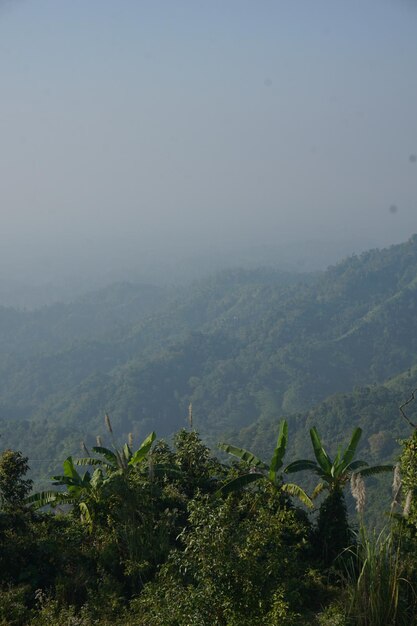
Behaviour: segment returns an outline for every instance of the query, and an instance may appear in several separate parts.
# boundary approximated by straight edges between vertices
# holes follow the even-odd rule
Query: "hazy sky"
[[[20,0],[0,1],[0,255],[15,267],[40,261],[62,263],[73,254],[122,260],[134,251],[192,250],[278,243],[294,240],[364,238],[383,244],[405,239],[417,229],[417,0],[164,0]]]

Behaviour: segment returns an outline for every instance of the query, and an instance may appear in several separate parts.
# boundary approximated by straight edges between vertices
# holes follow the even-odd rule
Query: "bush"
[[[303,604],[303,578],[307,568],[306,553],[306,539],[309,528],[305,518],[292,510],[275,508],[272,495],[266,489],[256,494],[248,493],[219,502],[212,502],[207,496],[194,500],[189,507],[189,528],[184,530],[181,537],[183,549],[173,552],[154,582],[148,585],[135,605],[142,625],[151,623],[155,626],[249,626],[264,624],[282,626],[295,624],[298,613]]]
[[[30,616],[30,613],[26,606],[26,599],[28,592],[28,587],[20,585],[22,586],[11,587],[0,591],[0,626],[22,626],[27,623]]]

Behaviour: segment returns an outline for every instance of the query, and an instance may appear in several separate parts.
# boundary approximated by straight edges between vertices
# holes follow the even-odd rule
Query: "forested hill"
[[[36,310],[18,310],[10,307],[0,306],[0,350],[3,355],[7,353],[29,355],[55,351],[71,347],[74,343],[96,338],[101,338],[117,332],[125,332],[132,325],[161,309],[166,303],[172,291],[152,285],[140,284],[118,283],[87,294],[67,304],[59,303],[43,307]]]
[[[160,436],[168,436],[183,424],[189,402],[193,403],[195,425],[210,442],[241,431],[262,437],[249,429],[254,424],[273,424],[284,414],[291,417],[293,425],[301,423],[314,405],[324,406],[313,417],[332,437],[360,418],[368,435],[391,434],[391,410],[372,422],[361,409],[377,387],[389,390],[391,407],[395,407],[415,380],[406,371],[417,363],[417,235],[406,243],[352,257],[320,274],[308,275],[282,273],[270,270],[223,272],[176,293],[149,287],[140,289],[134,285],[115,286],[69,305],[58,305],[31,312],[0,310],[0,430],[3,446],[20,447],[32,460],[32,467],[48,471],[83,439],[90,444],[102,430],[103,411],[108,411],[120,437],[130,431],[137,435],[154,428]],[[386,386],[384,382],[401,374],[401,384]],[[370,390],[350,394],[355,387]]]
[[[365,431],[359,447],[360,456],[374,463],[396,459],[400,449],[399,441],[408,437],[413,430],[402,415],[399,407],[411,398],[412,391],[417,390],[417,365],[410,369],[384,383],[357,387],[351,392],[333,394],[308,410],[287,415],[286,417],[290,424],[290,437],[288,449],[288,457],[299,456],[307,450],[311,456],[309,433],[310,428],[317,426],[322,434],[328,448],[334,455],[341,444],[345,443],[353,426],[359,426]],[[237,445],[248,447],[255,453],[270,458],[276,442],[277,426],[277,418],[264,416],[251,424],[230,434]],[[417,424],[417,402],[412,401],[403,409],[413,424]]]

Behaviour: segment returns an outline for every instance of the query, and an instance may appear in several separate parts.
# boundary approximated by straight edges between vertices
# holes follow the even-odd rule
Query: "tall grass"
[[[346,561],[348,601],[347,612],[352,624],[356,626],[412,626],[417,624],[416,618],[412,613],[412,597],[414,593],[412,586],[405,578],[405,565],[402,558],[400,538],[392,532],[392,528],[382,530],[379,534],[375,533],[369,534],[364,525],[361,523],[357,545],[348,551],[350,557]]]

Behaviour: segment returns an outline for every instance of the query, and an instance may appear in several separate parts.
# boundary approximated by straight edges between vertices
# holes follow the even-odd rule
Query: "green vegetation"
[[[383,614],[386,626],[416,626],[417,530],[417,439],[408,429],[417,422],[415,404],[407,404],[407,419],[402,419],[398,407],[417,385],[417,236],[404,244],[350,258],[318,275],[286,274],[269,270],[224,272],[176,293],[144,286],[117,285],[68,305],[58,305],[31,312],[0,308],[0,439],[3,450],[0,461],[0,625],[63,625],[208,626],[262,625],[375,626]],[[393,498],[390,493],[391,471],[396,463]],[[222,440],[219,459],[209,452]],[[182,428],[189,407],[189,431]],[[297,483],[286,480],[296,472]],[[277,439],[277,415],[281,420]]]
[[[406,579],[407,572],[403,562],[404,556],[401,546],[397,543],[393,532],[385,529],[378,534],[374,533],[370,535],[363,525],[357,546],[350,551],[352,557],[347,568],[348,593],[350,604],[348,611],[353,622],[359,626],[377,626],[381,624],[412,624],[415,618],[412,608],[415,604],[414,590],[410,581]]]
[[[398,454],[396,439],[404,436],[406,424],[392,418],[402,400],[417,383],[416,342],[417,236],[406,243],[352,257],[318,275],[290,274],[271,270],[227,271],[175,292],[138,285],[116,285],[67,305],[56,305],[35,311],[0,310],[0,432],[4,446],[19,449],[30,458],[33,479],[44,488],[49,475],[57,473],[62,457],[77,456],[81,438],[90,446],[102,429],[101,414],[110,412],[116,435],[124,440],[131,431],[137,438],[153,429],[167,439],[182,426],[189,402],[194,406],[194,419],[205,442],[214,447],[218,440],[231,440],[263,457],[274,452],[270,432],[275,426],[276,416],[286,415],[290,433],[301,433],[291,437],[288,452],[294,458],[304,458],[309,447],[308,430],[316,422],[323,436],[338,445],[354,418],[357,424],[372,434],[373,439],[362,444],[374,464]]]
[[[269,465],[263,462],[250,452],[228,444],[219,444],[220,449],[239,458],[245,462],[250,466],[250,470],[229,481],[222,486],[219,492],[226,496],[229,493],[240,489],[248,484],[262,480],[269,482],[273,489],[299,498],[307,507],[312,508],[313,504],[311,500],[301,487],[293,483],[284,483],[281,475],[278,471],[282,468],[288,440],[288,424],[284,419],[280,425],[279,433],[276,447]]]
[[[356,496],[356,490],[354,486],[358,480],[362,481],[364,476],[370,476],[384,472],[392,472],[394,468],[390,465],[370,466],[363,460],[353,460],[362,434],[361,428],[355,428],[349,445],[344,449],[340,446],[333,461],[324,448],[317,430],[314,426],[310,431],[311,440],[316,462],[309,460],[298,460],[291,463],[284,469],[287,474],[305,470],[310,471],[317,475],[321,479],[313,491],[313,497],[317,497],[322,491],[327,490],[328,494],[320,506],[315,537],[316,550],[326,564],[331,564],[352,540],[347,518],[347,513],[343,489],[349,480],[352,484],[352,495]],[[360,510],[363,504],[358,502]]]
[[[315,517],[298,500],[299,490],[283,489],[281,469],[287,444],[287,423],[281,421],[275,453],[268,466],[250,452],[225,444],[221,447],[237,458],[232,465],[224,465],[212,455],[195,430],[180,430],[175,436],[173,449],[151,433],[134,452],[131,441],[120,448],[115,440],[110,419],[106,416],[111,445],[94,447],[92,456],[64,461],[64,473],[52,480],[64,490],[28,495],[32,484],[26,479],[27,461],[20,453],[7,450],[0,456],[0,624],[13,626],[58,624],[89,626],[97,624],[172,626],[251,626],[255,625],[298,626],[336,624],[347,626],[412,626],[417,623],[417,599],[412,576],[416,569],[415,548],[416,526],[409,504],[400,508],[398,491],[404,486],[409,494],[417,488],[415,472],[415,435],[404,441],[401,465],[395,468],[394,492],[398,510],[391,514],[391,528],[377,536],[368,532],[362,518],[364,499],[360,511],[360,531],[355,540],[341,496],[346,472],[356,472],[360,465],[353,460],[360,434],[356,428],[349,445],[332,463],[314,429],[311,439],[319,468],[328,461],[335,469],[343,459],[344,470],[328,484],[328,494]],[[323,553],[323,546],[334,542],[334,527],[339,527],[337,551]],[[90,468],[82,475],[76,470],[77,465]],[[332,524],[322,524],[325,514],[332,518]],[[300,466],[296,460],[286,470]],[[244,477],[255,476],[252,481],[240,481]],[[334,508],[337,493],[339,508]],[[318,551],[318,537],[323,541]],[[320,469],[323,480],[328,476]]]

